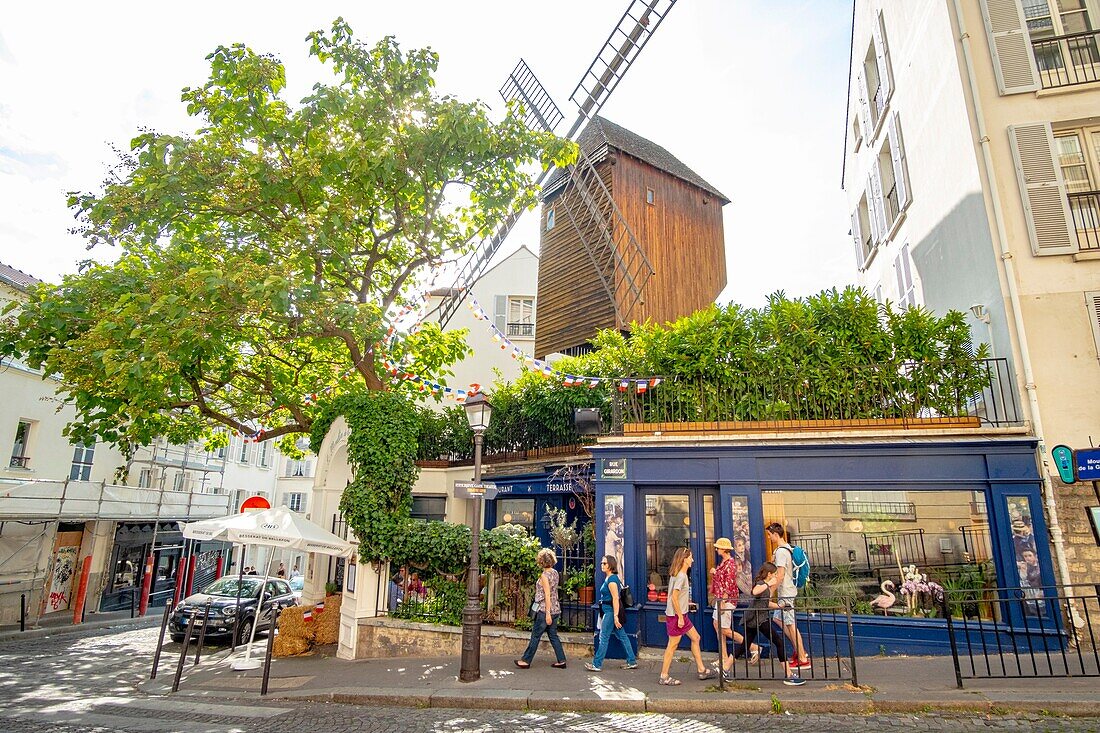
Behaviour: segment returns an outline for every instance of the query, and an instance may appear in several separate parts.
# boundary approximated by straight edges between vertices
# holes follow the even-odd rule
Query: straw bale
[[[341,595],[332,595],[325,598],[325,610],[320,614],[314,614],[314,622],[310,625],[314,626],[314,643],[318,645],[333,644],[338,643],[339,637]]]

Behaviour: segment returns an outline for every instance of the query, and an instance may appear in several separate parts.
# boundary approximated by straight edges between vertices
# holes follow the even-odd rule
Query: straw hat
[[[720,537],[715,541],[714,548],[717,550],[732,550],[733,546],[731,542],[728,538],[724,537]]]

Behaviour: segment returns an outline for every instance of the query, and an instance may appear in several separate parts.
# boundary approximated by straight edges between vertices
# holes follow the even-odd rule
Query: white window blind
[[[982,13],[993,66],[999,90],[1002,95],[1031,92],[1039,89],[1040,84],[1030,41],[1019,0],[980,0]]]
[[[1010,127],[1008,131],[1029,235],[1034,255],[1074,254],[1079,250],[1076,230],[1073,222],[1061,169],[1055,157],[1055,141],[1050,123],[1037,123]]]

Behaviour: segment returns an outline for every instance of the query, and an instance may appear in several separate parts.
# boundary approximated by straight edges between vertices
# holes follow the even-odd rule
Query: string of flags
[[[306,609],[303,615],[303,622],[314,622],[314,615],[319,615],[324,611],[325,607],[324,601],[321,601],[311,608]]]

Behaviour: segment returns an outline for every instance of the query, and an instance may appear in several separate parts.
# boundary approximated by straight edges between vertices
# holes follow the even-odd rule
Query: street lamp
[[[481,618],[479,559],[479,540],[483,491],[474,489],[470,495],[474,503],[471,544],[467,583],[467,602],[463,610],[461,662],[459,680],[463,682],[474,682],[480,678]],[[483,393],[477,393],[468,398],[464,404],[467,419],[474,436],[474,486],[481,483],[481,462],[484,437],[491,418],[492,406]]]

